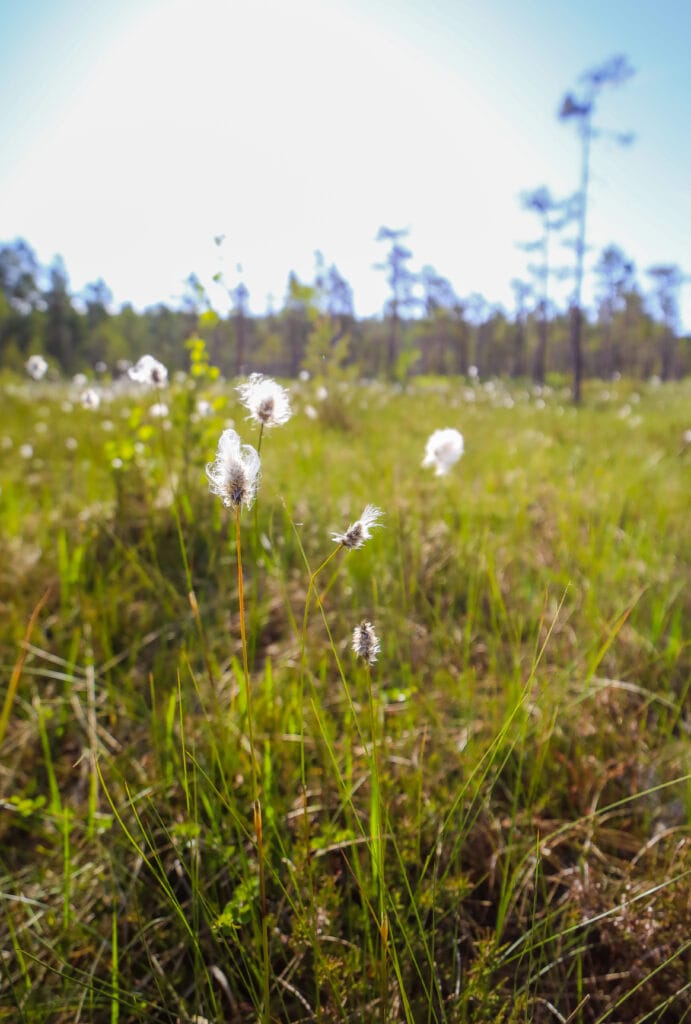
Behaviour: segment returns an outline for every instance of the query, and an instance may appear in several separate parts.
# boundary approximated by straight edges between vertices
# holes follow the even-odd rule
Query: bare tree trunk
[[[582,330],[583,314],[579,305],[573,304],[570,311],[570,329],[572,360],[572,395],[574,403],[581,403],[581,389],[583,369],[582,350]]]
[[[612,329],[611,322],[607,321],[601,327],[602,335],[600,353],[600,371],[603,379],[610,380],[615,372],[615,365],[612,336]]]
[[[394,300],[392,307],[392,314],[390,320],[390,326],[387,351],[387,370],[390,377],[394,376],[395,369],[398,353],[398,345],[399,321],[397,304]]]
[[[514,349],[511,372],[512,377],[517,378],[522,377],[525,371],[524,363],[525,343],[525,326],[521,317],[517,321],[515,334]]]
[[[543,304],[538,324],[538,338],[533,359],[533,378],[534,382],[540,385],[544,384],[546,369],[546,355],[548,340],[548,332],[549,328],[546,311]]]
[[[246,321],[243,312],[239,311],[236,315],[235,321],[236,333],[236,372],[238,376],[242,376],[245,371],[244,365],[245,361],[246,339]]]
[[[675,356],[676,340],[674,332],[672,328],[665,326],[661,347],[661,379],[664,381],[670,381],[675,375]]]

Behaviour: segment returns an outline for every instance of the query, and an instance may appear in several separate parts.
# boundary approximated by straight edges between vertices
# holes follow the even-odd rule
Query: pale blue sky
[[[472,292],[511,305],[510,278],[523,275],[527,257],[514,243],[536,237],[537,223],[518,204],[519,192],[545,184],[559,196],[577,188],[579,148],[574,129],[555,118],[561,97],[583,70],[621,51],[638,70],[629,84],[602,94],[599,122],[638,136],[630,150],[599,142],[594,149],[589,235],[593,262],[602,246],[615,241],[635,261],[643,284],[646,266],[674,262],[691,273],[691,140],[687,131],[691,81],[691,0],[274,0],[0,0],[0,241],[25,236],[45,262],[62,253],[75,290],[102,275],[118,302],[173,302],[192,270],[207,282],[219,268],[233,286],[241,262],[254,310],[264,310],[268,293],[280,304],[290,269],[311,280],[316,248],[351,281],[359,314],[379,311],[387,293],[382,276],[371,268],[384,252],[374,240],[379,226],[407,227],[415,265],[433,264],[464,297]],[[684,291],[683,322],[691,326],[691,286]],[[212,240],[219,233],[227,237],[220,251]]]

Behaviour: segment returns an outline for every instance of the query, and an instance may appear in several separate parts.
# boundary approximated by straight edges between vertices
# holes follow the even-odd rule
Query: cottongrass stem
[[[239,610],[245,699],[251,768],[253,817],[259,874],[261,931],[263,970],[263,997],[262,1020],[268,1023],[270,1019],[270,968],[266,887],[265,849],[263,839],[263,826],[256,753],[255,748],[253,712],[249,671],[244,599],[244,584],[242,560],[240,517],[241,502],[235,502],[235,521]]]
[[[380,647],[380,642],[370,621],[364,620],[353,629],[352,646],[354,653],[365,661],[366,667],[371,738],[370,779],[370,847],[373,878],[377,894],[380,942],[378,959],[375,967],[380,981],[380,1017],[383,1024],[388,1020],[388,918],[386,904],[385,864],[386,856],[385,813],[379,732],[380,724],[380,708],[373,689],[370,667],[376,662]]]
[[[238,594],[244,689],[251,771],[253,821],[259,873],[261,932],[263,969],[262,973],[263,991],[262,1021],[266,1024],[270,1021],[270,962],[269,953],[265,855],[259,775],[255,748],[254,723],[249,668],[245,608],[240,515],[243,504],[249,509],[255,497],[261,466],[259,454],[249,445],[242,445],[236,430],[228,429],[221,434],[215,460],[206,467],[210,491],[220,497],[225,507],[234,509],[235,515],[235,527]]]

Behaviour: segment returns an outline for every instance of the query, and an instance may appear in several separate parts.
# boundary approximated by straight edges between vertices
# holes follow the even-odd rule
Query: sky
[[[0,243],[25,237],[43,263],[62,255],[73,292],[102,277],[118,304],[131,301],[137,308],[179,301],[190,272],[202,279],[216,308],[224,310],[225,295],[211,280],[219,271],[231,289],[243,278],[255,313],[283,303],[289,270],[313,281],[317,249],[350,282],[359,316],[380,312],[388,294],[383,273],[373,268],[386,254],[376,236],[380,226],[406,230],[412,269],[432,264],[463,297],[476,293],[512,308],[511,279],[525,276],[529,257],[518,244],[539,237],[538,219],[521,208],[520,194],[546,184],[555,196],[564,197],[579,188],[580,148],[574,125],[560,123],[556,114],[565,91],[577,89],[579,74],[616,54],[626,54],[637,74],[623,86],[601,92],[596,123],[637,136],[626,150],[603,139],[594,143],[588,220],[589,266],[605,245],[616,243],[635,264],[643,286],[650,265],[675,263],[691,274],[691,134],[687,131],[691,81],[691,2],[685,0],[314,0],[0,0]],[[690,284],[682,289],[682,321],[691,330]],[[569,252],[556,247],[554,262],[569,262]],[[592,274],[584,293],[592,301]]]

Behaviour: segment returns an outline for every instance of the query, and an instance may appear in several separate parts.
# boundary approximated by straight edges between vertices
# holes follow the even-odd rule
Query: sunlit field
[[[200,344],[192,352],[192,371],[159,388],[102,380],[84,406],[85,384],[5,376],[0,383],[0,618],[3,682],[0,698],[0,1020],[31,1024],[317,1022],[436,1024],[631,1024],[691,1022],[691,899],[689,735],[691,587],[691,383],[588,383],[578,409],[564,388],[420,377],[401,390],[380,382],[288,380],[291,418],[260,432],[232,381],[218,380]],[[211,492],[205,470],[229,426],[262,457],[256,499],[234,511]],[[449,426],[462,432],[466,451],[444,474],[421,465],[430,433]],[[354,545],[342,542],[369,503],[383,513]],[[361,623],[369,623],[380,649],[358,643]]]

